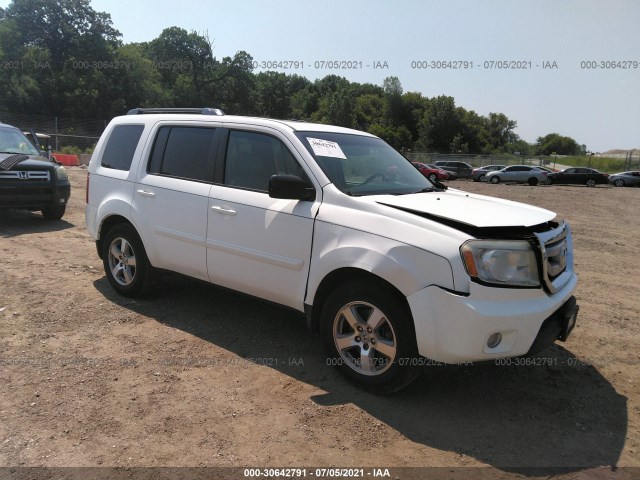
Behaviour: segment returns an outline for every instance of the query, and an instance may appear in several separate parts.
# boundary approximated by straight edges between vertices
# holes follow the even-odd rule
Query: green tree
[[[468,153],[469,149],[468,147],[468,143],[463,141],[463,136],[459,133],[454,136],[454,137],[451,143],[450,148],[451,153],[459,153],[464,154]]]
[[[90,0],[14,0],[5,11],[5,19],[14,22],[17,27],[16,31],[22,44],[42,48],[49,52],[53,70],[60,71],[64,68],[66,62],[71,59],[83,59],[107,58],[119,44],[120,33],[112,27],[111,16],[107,13],[95,11],[90,5]]]
[[[368,131],[371,126],[375,124],[381,125],[383,122],[383,115],[384,101],[382,95],[370,94],[363,94],[365,95],[358,96],[355,101],[355,127],[358,129]]]
[[[247,52],[239,51],[232,57],[224,57],[220,63],[215,63],[211,79],[208,84],[208,104],[220,106],[226,112],[241,115],[253,115],[257,114],[255,94],[255,77],[253,73],[253,58]]]
[[[536,155],[549,155],[555,152],[556,154],[563,155],[577,155],[581,153],[582,149],[574,139],[570,137],[561,135],[557,133],[551,133],[543,137],[538,137],[536,144]]]
[[[440,96],[430,100],[419,126],[421,144],[426,146],[429,149],[438,152],[449,152],[454,138],[461,130],[462,126],[458,111],[455,106],[455,101],[453,97],[445,96]]]
[[[202,35],[195,31],[188,32],[182,28],[174,26],[164,29],[158,37],[150,42],[148,46],[149,55],[154,62],[166,85],[171,86],[179,86],[180,90],[175,97],[179,103],[194,105],[201,105],[203,100],[205,86],[209,83],[212,69],[215,63],[212,51],[212,46],[207,34]]]
[[[385,120],[389,125],[398,126],[402,124],[403,114],[403,106],[402,97],[403,89],[400,81],[397,77],[393,76],[385,78],[383,82],[384,98],[385,98],[384,113]]]
[[[2,72],[0,81],[6,89],[5,107],[21,111],[67,115],[79,112],[86,116],[88,112],[98,116],[109,110],[114,100],[111,80],[106,70],[112,61],[116,50],[120,45],[119,32],[111,26],[111,18],[107,13],[97,12],[90,7],[88,0],[13,0],[0,20],[0,38],[3,60],[13,57],[20,60],[21,68]]]
[[[499,152],[503,151],[506,145],[516,140],[515,134],[513,131],[517,126],[517,122],[509,119],[507,116],[501,113],[490,113],[488,120],[488,127],[489,141],[495,151]]]

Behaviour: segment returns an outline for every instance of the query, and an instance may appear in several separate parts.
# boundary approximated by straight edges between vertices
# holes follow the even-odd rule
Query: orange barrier
[[[56,153],[52,153],[52,157],[59,163],[66,166],[79,166],[79,160],[77,155],[66,154]]]

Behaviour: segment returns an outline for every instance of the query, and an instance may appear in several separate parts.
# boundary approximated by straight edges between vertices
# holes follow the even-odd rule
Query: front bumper
[[[577,282],[577,278],[573,272],[563,287],[551,295],[540,289],[520,289],[487,287],[472,282],[469,295],[463,295],[448,291],[436,286],[430,286],[407,297],[414,321],[419,354],[433,360],[446,363],[460,363],[518,356],[533,352],[532,346],[539,350],[545,348],[558,338],[559,332],[555,330],[559,318],[566,319],[565,311],[555,314],[572,298]],[[494,332],[502,334],[502,341],[492,349],[487,346],[487,341]],[[546,323],[552,326],[541,330],[546,320],[551,319]]]
[[[69,183],[55,184],[48,184],[28,182],[17,184],[4,184],[0,185],[0,208],[8,208],[38,210],[50,206],[66,203],[70,197],[70,187]]]

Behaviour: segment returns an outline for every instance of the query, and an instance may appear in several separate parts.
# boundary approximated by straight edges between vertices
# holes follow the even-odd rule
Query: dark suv
[[[46,219],[56,220],[63,217],[70,194],[70,184],[65,169],[43,157],[19,129],[5,124],[0,124],[0,209],[10,208],[34,211],[41,211]]]
[[[469,164],[465,162],[457,161],[436,161],[434,164],[438,167],[444,170],[456,173],[460,178],[471,178],[473,167]]]

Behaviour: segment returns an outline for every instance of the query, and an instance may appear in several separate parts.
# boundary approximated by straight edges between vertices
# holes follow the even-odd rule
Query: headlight
[[[67,180],[68,178],[66,171],[63,166],[60,166],[56,168],[56,175],[58,180]]]
[[[540,286],[538,270],[535,254],[530,244],[525,241],[510,241],[470,240],[461,247],[461,253],[467,271],[471,277],[480,281],[496,285],[534,287]]]

